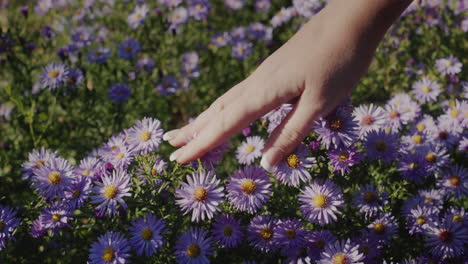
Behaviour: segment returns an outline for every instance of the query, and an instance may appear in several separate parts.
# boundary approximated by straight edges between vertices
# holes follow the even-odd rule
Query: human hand
[[[163,136],[172,145],[180,148],[171,155],[170,159],[182,163],[187,163],[201,156],[223,142],[229,137],[237,133],[254,121],[274,108],[291,101],[295,101],[295,107],[271,134],[264,148],[261,164],[268,172],[299,144],[310,131],[312,122],[318,118],[331,112],[349,93],[367,69],[379,42],[390,25],[411,1],[370,0],[358,0],[354,1],[334,1],[302,27],[291,39],[269,57],[246,79],[235,86],[218,99],[193,122],[179,129],[170,131]]]

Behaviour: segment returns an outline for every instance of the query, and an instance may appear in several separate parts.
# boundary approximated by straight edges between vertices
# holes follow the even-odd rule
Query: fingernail
[[[175,137],[175,133],[180,129],[174,129],[176,130],[172,130],[167,132],[163,135],[163,139],[164,141],[168,141],[174,138]]]
[[[177,154],[178,154],[176,150],[175,152],[174,152],[170,155],[169,159],[171,162],[176,160],[177,158]]]
[[[270,165],[265,156],[262,156],[261,162],[260,163],[261,167],[262,167],[268,172],[272,173],[275,169],[274,167]]]
[[[284,153],[281,149],[276,147],[273,147],[269,149],[264,153],[263,152],[262,158],[260,164],[265,170],[271,173],[272,171],[273,173],[276,168],[276,164],[277,164],[283,159]]]

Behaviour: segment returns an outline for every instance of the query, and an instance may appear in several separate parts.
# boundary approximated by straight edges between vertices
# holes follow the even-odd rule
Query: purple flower
[[[272,28],[266,26],[261,23],[257,22],[250,24],[247,30],[248,35],[253,39],[255,40],[264,41],[268,41],[272,39]]]
[[[444,221],[451,221],[454,223],[458,222],[459,223],[463,224],[466,227],[468,227],[468,214],[465,213],[465,209],[463,207],[459,208],[450,208],[447,213],[446,212],[443,218]]]
[[[92,190],[92,186],[91,188],[92,182],[90,177],[84,176],[78,176],[72,179],[72,183],[65,191],[64,196],[66,200],[67,205],[72,209],[77,209],[81,207],[89,197]]]
[[[456,198],[462,198],[468,196],[468,170],[460,165],[456,165],[444,170],[441,174],[442,178],[438,180],[437,184],[439,188],[440,188],[447,194],[453,195]]]
[[[249,165],[253,163],[255,159],[262,156],[262,151],[264,147],[264,140],[259,136],[254,136],[250,137],[247,137],[245,141],[241,143],[241,145],[237,148],[236,153],[236,157],[240,164],[244,164]]]
[[[168,8],[174,8],[178,6],[178,5],[182,3],[183,0],[158,0],[158,2]]]
[[[225,6],[229,9],[234,10],[238,10],[242,8],[243,8],[246,3],[246,1],[244,0],[225,0]]]
[[[243,234],[241,230],[240,220],[236,220],[233,215],[227,214],[229,215],[223,215],[218,217],[213,224],[212,235],[213,233],[213,239],[226,248],[236,248],[242,240]]]
[[[174,77],[172,76],[164,76],[160,84],[155,88],[158,93],[163,96],[174,94],[180,89],[180,84],[178,80]]]
[[[118,54],[121,58],[129,60],[132,59],[136,58],[137,54],[141,51],[141,47],[140,45],[135,39],[131,38],[128,38],[120,44],[118,48]]]
[[[130,98],[131,94],[131,88],[126,85],[122,83],[117,83],[110,87],[108,91],[108,95],[109,99],[117,103],[123,103],[127,101]]]
[[[328,244],[324,251],[321,255],[321,260],[317,263],[324,264],[328,264],[332,263],[341,264],[362,263],[361,261],[364,257],[362,253],[359,252],[359,245],[354,245],[349,239],[345,241],[337,241],[333,244]]]
[[[96,186],[93,188],[94,196],[91,197],[91,203],[98,204],[97,209],[100,214],[105,214],[109,216],[113,216],[117,215],[117,208],[119,204],[123,209],[127,209],[127,205],[123,199],[124,197],[131,196],[130,189],[131,184],[129,175],[127,175],[125,171],[118,170],[114,170],[111,175],[104,175],[102,178],[102,182],[96,182]]]
[[[359,250],[364,256],[363,263],[378,263],[379,257],[380,257],[382,253],[381,251],[381,247],[378,243],[375,238],[366,234],[362,235],[356,239],[354,239],[354,243],[358,245],[359,245],[358,251]]]
[[[339,171],[343,177],[345,173],[349,173],[350,171],[350,167],[359,163],[360,161],[360,156],[355,146],[351,146],[347,148],[342,148],[331,150],[328,152],[328,156],[330,160],[329,165],[333,166],[334,168],[334,172],[335,172]]]
[[[131,235],[130,242],[132,245],[138,256],[151,256],[157,253],[158,249],[160,249],[164,243],[164,239],[161,233],[166,232],[166,224],[163,219],[159,219],[151,213],[146,213],[144,217],[137,218],[132,224],[129,228]]]
[[[301,182],[305,182],[311,178],[310,172],[306,169],[311,168],[315,165],[316,161],[315,157],[306,157],[311,152],[304,144],[300,144],[293,153],[289,154],[285,159],[277,165],[273,172],[277,180],[289,186],[298,187]]]
[[[136,6],[132,13],[127,17],[127,22],[132,29],[135,29],[142,25],[149,11],[149,8],[144,4],[141,6]]]
[[[336,241],[337,243],[337,238],[328,230],[321,230],[317,231],[313,231],[308,238],[309,239],[311,243],[310,243],[307,251],[312,260],[319,260],[321,255],[328,246],[335,244]]]
[[[71,40],[73,44],[79,48],[82,48],[90,45],[92,42],[94,38],[91,28],[81,27],[77,27],[79,28],[75,29],[71,36]]]
[[[256,0],[255,3],[255,10],[258,12],[263,12],[269,10],[271,6],[271,0]]]
[[[147,72],[147,73],[151,73],[155,67],[155,62],[153,59],[149,58],[140,58],[137,63],[137,67],[138,71],[143,71],[143,70]]]
[[[430,128],[428,132],[429,136],[434,143],[444,146],[449,149],[458,142],[459,135],[462,134],[463,128],[455,123],[451,120],[441,115],[437,120],[437,125]]]
[[[103,64],[107,61],[109,57],[111,52],[109,48],[101,47],[98,48],[88,53],[88,61],[92,63]]]
[[[418,184],[422,183],[429,175],[429,165],[427,161],[424,153],[416,152],[404,152],[398,164],[398,170],[401,174],[402,177],[410,181],[414,182]]]
[[[0,205],[0,251],[4,248],[6,247],[6,239],[10,239],[14,240],[13,233],[16,229],[17,227],[20,223],[20,219],[16,217],[17,211],[11,208],[12,207]]]
[[[375,186],[370,184],[365,185],[360,187],[358,192],[354,196],[353,202],[354,206],[356,206],[360,213],[364,214],[367,218],[371,218],[379,214],[383,210],[383,206],[388,203],[387,199],[387,195],[385,192],[380,194]]]
[[[68,88],[74,88],[79,86],[83,83],[84,79],[84,76],[81,70],[79,69],[74,69],[70,68],[68,77],[66,79],[66,84]]]
[[[429,249],[432,254],[443,259],[454,258],[454,257],[463,256],[465,252],[466,241],[468,241],[468,235],[467,230],[465,226],[458,222],[448,221],[443,221],[439,223],[433,223],[426,229],[425,234],[426,238],[425,239],[426,245]]]
[[[189,15],[188,11],[186,8],[182,7],[178,7],[175,9],[169,14],[168,19],[169,23],[171,24],[169,29],[177,29],[177,27],[181,25],[186,23],[188,19]]]
[[[274,29],[275,28],[278,27],[287,22],[291,20],[291,19],[296,13],[296,11],[294,7],[293,6],[286,8],[287,7],[282,7],[280,11],[278,12],[271,18],[270,23]]]
[[[189,2],[189,6],[188,11],[190,16],[194,18],[196,20],[203,20],[207,18],[209,14],[211,7],[211,6],[208,0],[190,0]]]
[[[319,136],[318,138],[324,146],[328,149],[332,148],[347,147],[353,143],[357,137],[358,122],[352,118],[351,114],[343,109],[339,108],[330,114],[325,118],[321,118],[317,121],[313,127],[315,131]]]
[[[368,230],[371,236],[376,239],[380,243],[385,244],[389,244],[392,237],[396,235],[398,227],[396,220],[390,213],[384,213],[370,224],[368,226]]]
[[[75,174],[80,176],[84,176],[88,177],[93,180],[97,180],[96,174],[97,174],[98,169],[99,161],[97,158],[93,157],[86,157],[80,161],[80,164],[76,167],[75,168]]]
[[[267,202],[271,193],[271,184],[265,171],[262,168],[249,166],[242,169],[236,170],[228,181],[226,188],[228,193],[227,196],[231,204],[239,210],[249,212],[247,213],[253,214]]]
[[[231,38],[228,32],[222,32],[214,35],[211,39],[211,43],[218,47],[223,47],[229,44]]]
[[[438,96],[441,92],[440,86],[438,82],[432,80],[426,77],[424,77],[420,80],[419,80],[413,84],[412,89],[414,95],[421,103],[434,102],[435,102]]]
[[[422,207],[418,205],[417,205],[415,209],[411,209],[410,213],[407,217],[407,222],[406,222],[408,230],[411,235],[418,233],[423,233],[424,230],[433,222],[437,219],[437,213],[433,208],[427,207]]]
[[[37,238],[42,236],[46,234],[47,230],[44,226],[42,222],[40,216],[38,219],[34,220],[32,226],[31,224],[31,229],[30,234],[33,238]]]
[[[395,133],[387,133],[381,129],[377,131],[373,130],[368,133],[365,139],[364,146],[366,151],[366,155],[368,159],[372,159],[373,160],[377,159],[382,161],[387,164],[391,162],[396,159],[397,153],[398,139],[398,135]]]
[[[246,28],[241,26],[237,27],[234,27],[230,32],[230,38],[231,44],[236,44],[234,43],[238,42],[246,41]]]
[[[128,142],[132,147],[134,152],[138,152],[142,154],[146,154],[155,150],[158,148],[161,142],[163,133],[164,132],[161,128],[161,124],[159,120],[152,118],[145,117],[141,120],[136,121],[136,123],[128,132]]]
[[[40,150],[34,149],[28,155],[28,161],[24,162],[21,169],[23,172],[22,180],[31,180],[34,175],[33,170],[42,167],[51,160],[57,158],[58,156],[57,152],[53,152],[50,150],[46,149],[42,146]]]
[[[289,113],[293,108],[293,104],[282,104],[281,106],[274,109],[269,112],[262,117],[262,120],[268,120],[268,133],[272,133],[274,130],[282,121]]]
[[[219,187],[220,180],[216,179],[216,176],[213,171],[206,172],[194,173],[191,176],[187,175],[187,183],[183,182],[181,188],[176,190],[176,202],[181,208],[184,214],[192,213],[191,221],[199,222],[200,220],[211,219],[217,211],[220,211],[219,205],[223,200],[223,186]]]
[[[73,219],[73,214],[67,206],[63,203],[58,202],[53,204],[49,207],[44,209],[43,213],[41,214],[39,218],[42,224],[44,229],[50,230],[54,233],[60,229],[69,226],[69,222]]]
[[[447,149],[442,146],[435,144],[431,144],[429,143],[417,148],[416,149],[415,151],[420,153],[424,155],[428,165],[428,171],[431,172],[435,172],[447,166],[450,160],[449,158],[449,154],[447,153]]]
[[[267,215],[257,215],[252,219],[248,228],[248,236],[249,244],[256,249],[266,253],[277,251],[276,250],[278,246],[275,242],[274,237],[274,230],[277,219],[271,216]]]
[[[306,245],[306,236],[307,232],[302,226],[299,220],[295,219],[286,219],[284,220],[280,220],[278,224],[274,227],[273,232],[274,233],[273,240],[276,245],[282,249],[282,254],[285,255],[290,251],[296,248],[300,248]]]
[[[38,190],[40,194],[49,199],[53,199],[57,196],[62,198],[64,195],[64,190],[70,186],[74,174],[73,173],[73,166],[69,162],[64,159],[60,157],[56,157],[50,159],[48,163],[36,169],[35,167],[32,172],[37,176],[33,178],[34,187]]]
[[[369,105],[362,105],[356,108],[354,108],[353,113],[354,118],[358,121],[359,129],[359,136],[362,138],[369,132],[373,130],[378,130],[384,126],[385,120],[385,113],[382,107],[371,104]]]
[[[239,60],[242,60],[249,56],[252,52],[252,48],[253,46],[251,42],[243,41],[237,41],[239,42],[235,42],[232,46],[232,57]]]
[[[308,18],[313,16],[317,9],[319,9],[322,5],[321,1],[315,0],[293,0],[293,5],[298,14],[300,15]]]
[[[195,78],[193,77],[198,77],[200,73],[199,72],[198,68],[199,56],[196,52],[188,52],[184,54],[183,54],[181,66],[181,70],[182,74],[186,77]]]
[[[331,180],[328,179],[323,182],[315,180],[309,185],[304,188],[298,196],[301,205],[300,208],[305,217],[313,223],[317,223],[322,226],[333,222],[337,220],[337,214],[340,214],[338,207],[344,207],[344,201],[341,189],[334,184]]]
[[[49,63],[48,65],[44,67],[40,77],[40,81],[42,88],[48,88],[51,90],[53,90],[65,84],[67,79],[69,75],[69,70],[67,66],[65,64],[61,63]]]
[[[131,249],[129,241],[121,233],[109,231],[97,239],[99,240],[92,243],[89,255],[89,264],[119,264],[128,263],[131,256]]]
[[[464,136],[460,141],[459,143],[459,147],[458,150],[463,153],[464,153],[468,152],[468,137]]]
[[[207,236],[208,232],[202,229],[191,227],[180,236],[175,247],[175,254],[177,263],[190,264],[209,264],[210,262],[208,256],[213,255],[213,249],[212,244],[213,242],[211,238]]]
[[[448,56],[450,57],[445,58],[437,59],[435,63],[437,70],[441,73],[445,75],[455,75],[461,72],[462,67],[462,63],[455,57],[452,55]]]

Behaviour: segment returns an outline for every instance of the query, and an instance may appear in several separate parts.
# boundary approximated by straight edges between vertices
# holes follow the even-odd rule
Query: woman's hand
[[[310,131],[312,121],[326,115],[348,96],[352,89],[366,71],[375,51],[376,47],[391,24],[411,1],[407,0],[335,0],[309,21],[286,43],[269,57],[246,79],[235,86],[218,99],[193,122],[179,129],[168,132],[163,137],[172,145],[179,148],[169,158],[183,164],[201,156],[247,126],[252,122],[281,104],[294,101],[296,106],[273,132],[265,145],[261,164],[265,169],[270,170],[297,146]]]

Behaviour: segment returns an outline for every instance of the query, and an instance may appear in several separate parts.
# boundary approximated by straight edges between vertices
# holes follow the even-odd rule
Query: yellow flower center
[[[194,192],[193,195],[194,199],[198,201],[203,201],[207,199],[208,193],[206,189],[200,186],[199,186],[197,187],[196,187]]]
[[[112,185],[109,185],[104,188],[104,197],[107,199],[114,199],[118,192],[118,188],[116,186]]]
[[[90,170],[87,170],[87,169],[83,171],[82,174],[83,175],[88,176],[90,172]]]
[[[414,135],[413,138],[413,142],[416,144],[421,144],[423,141],[423,139],[421,135]]]
[[[342,162],[346,162],[344,161],[348,160],[349,156],[349,154],[345,152],[341,153],[339,155],[339,161]]]
[[[192,244],[188,246],[187,251],[187,255],[192,258],[198,257],[200,255],[201,251],[201,250],[198,244],[192,243]]]
[[[45,164],[45,161],[43,160],[40,160],[36,161],[36,162],[34,167],[37,168],[38,168],[44,164]]]
[[[51,171],[53,172],[49,173],[48,178],[50,183],[54,185],[58,185],[57,184],[61,183],[62,179],[61,175],[60,173],[56,171]]]
[[[420,216],[416,219],[416,223],[419,225],[422,225],[426,223],[426,218],[424,216]]]
[[[5,228],[5,223],[4,222],[0,220],[0,232],[3,232]]]
[[[273,234],[272,230],[268,227],[265,227],[261,229],[259,233],[260,233],[261,237],[266,240],[270,239],[271,238]]]
[[[225,39],[221,36],[218,36],[217,39],[218,42],[221,42]]]
[[[329,126],[332,131],[339,131],[343,128],[343,124],[344,125],[342,120],[336,117],[334,117],[330,119],[330,123]]]
[[[256,190],[256,186],[255,182],[251,179],[245,179],[242,183],[241,188],[242,186],[242,191],[247,194],[252,194]]]
[[[375,142],[376,150],[380,152],[384,152],[387,148],[387,147],[386,143],[382,140],[378,140]]]
[[[321,208],[325,208],[327,206],[328,200],[327,196],[326,196],[322,194],[318,194],[320,195],[316,195],[313,199],[313,202],[315,206]]]
[[[450,115],[455,118],[458,117],[459,113],[457,109],[453,109],[452,111],[451,109]]]
[[[157,174],[157,169],[156,168],[152,168],[151,171],[151,175],[154,176]]]
[[[433,153],[431,152],[427,154],[425,158],[426,158],[427,162],[432,163],[433,163],[437,160],[437,156]]]
[[[225,236],[229,237],[231,236],[233,232],[233,228],[229,225],[226,225],[223,229],[223,233]]]
[[[255,149],[255,147],[251,145],[248,145],[245,149],[246,152],[249,153],[253,152]]]
[[[148,131],[144,131],[140,134],[140,138],[142,141],[146,141],[145,142],[149,140],[151,136],[151,133]]]
[[[287,164],[289,168],[294,169],[298,168],[300,161],[299,157],[295,154],[292,154],[288,156],[286,162],[287,160]]]
[[[458,222],[464,222],[464,218],[462,216],[458,215],[454,215],[452,221],[453,223]],[[0,222],[1,224],[1,220]]]
[[[446,66],[449,67],[453,64],[452,63],[450,60],[446,60],[445,63]]]
[[[143,17],[142,16],[140,13],[136,13],[135,16],[136,19],[139,20]]]
[[[424,131],[426,127],[425,124],[421,123],[420,122],[417,126],[417,130],[420,132],[423,132]]]
[[[427,86],[426,86],[422,88],[422,91],[425,93],[429,93],[430,92],[430,88]]]
[[[56,70],[53,70],[55,71],[51,71],[49,74],[49,77],[52,78],[56,78],[59,74],[60,73]]]
[[[427,197],[424,199],[424,203],[427,204],[432,204],[433,203],[433,199],[429,197]]]
[[[374,225],[374,230],[376,233],[381,235],[381,234],[385,233],[385,225],[382,223],[378,223]]]
[[[153,233],[151,229],[147,227],[146,227],[141,230],[141,237],[144,238],[142,239],[147,241],[149,240],[153,237]]]
[[[460,177],[453,175],[455,176],[451,176],[449,179],[450,184],[454,186],[459,186],[460,184]]]
[[[109,262],[113,260],[114,258],[114,252],[113,248],[107,247],[109,248],[104,249],[103,253],[102,258],[104,261]]]
[[[204,7],[200,4],[198,4],[197,3],[196,8],[200,10],[201,9]]]
[[[369,192],[365,192],[363,198],[365,202],[370,203],[371,203],[375,202],[376,198],[376,194],[375,196],[374,192],[368,191]]]
[[[389,117],[392,119],[398,118],[400,115],[398,111],[394,110],[393,111],[389,113]]]
[[[53,214],[52,216],[52,220],[55,222],[59,222],[61,218],[61,215],[59,214]]]
[[[342,253],[338,253],[334,255],[332,259],[332,263],[335,264],[348,264],[349,262],[348,263],[348,258]]]
[[[121,160],[124,156],[124,154],[122,153],[120,153],[116,155],[116,159],[119,160]]]
[[[77,189],[75,190],[74,190],[72,194],[72,198],[75,199],[79,197],[81,193],[82,192],[78,189]]]
[[[295,237],[296,236],[296,232],[294,230],[290,229],[286,231],[286,234],[285,234],[288,239],[291,239]]]
[[[410,170],[411,169],[415,169],[419,168],[419,165],[417,163],[413,162],[412,161],[409,165]]]

